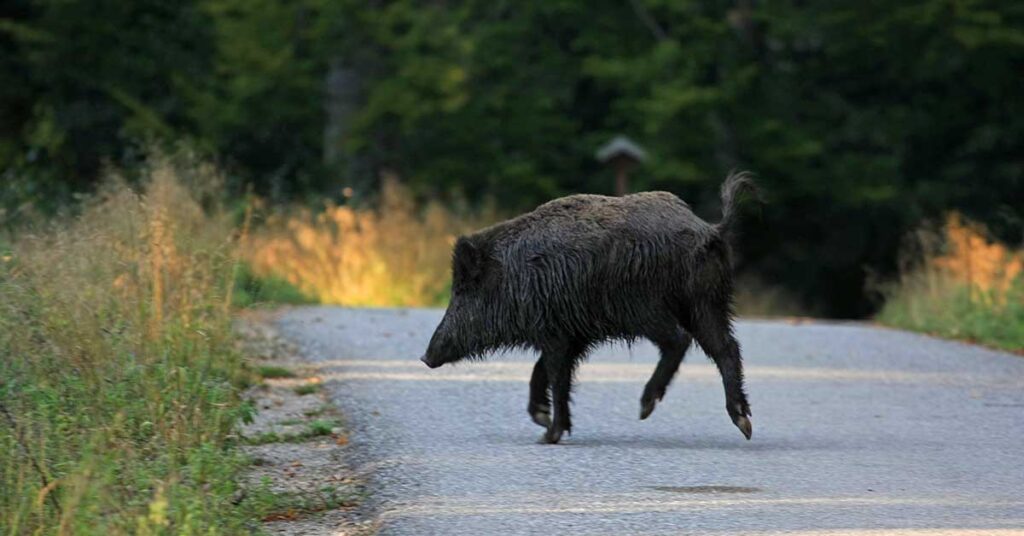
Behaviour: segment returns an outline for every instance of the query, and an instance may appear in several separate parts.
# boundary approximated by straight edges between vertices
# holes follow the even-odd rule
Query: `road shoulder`
[[[326,398],[317,366],[303,359],[295,347],[279,335],[273,324],[275,314],[271,312],[250,312],[241,316],[236,324],[244,353],[261,381],[246,391],[245,397],[255,409],[253,419],[241,427],[240,438],[243,452],[250,458],[251,466],[245,477],[247,492],[267,504],[260,529],[267,534],[290,536],[309,535],[356,536],[376,533],[376,528],[362,507],[367,493],[363,477],[354,471],[348,460],[348,432],[341,412]]]

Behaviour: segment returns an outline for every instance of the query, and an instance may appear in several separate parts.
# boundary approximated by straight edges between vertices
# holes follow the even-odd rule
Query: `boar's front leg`
[[[558,347],[542,351],[541,359],[547,371],[552,397],[552,404],[554,412],[552,422],[542,440],[550,444],[555,444],[559,442],[563,434],[567,432],[571,434],[570,400],[573,374],[578,361],[583,357],[586,345],[565,344]]]
[[[543,356],[536,363],[530,381],[530,393],[527,411],[534,423],[544,428],[548,428],[552,425],[549,391],[549,382],[548,373]]]

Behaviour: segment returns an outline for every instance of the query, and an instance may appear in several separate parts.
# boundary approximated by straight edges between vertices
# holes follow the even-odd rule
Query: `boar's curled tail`
[[[745,192],[751,193],[755,198],[759,198],[757,188],[750,173],[744,171],[738,172],[733,170],[727,177],[721,187],[722,217],[720,221],[717,225],[718,229],[725,234],[731,233],[737,221],[736,207],[739,195]]]

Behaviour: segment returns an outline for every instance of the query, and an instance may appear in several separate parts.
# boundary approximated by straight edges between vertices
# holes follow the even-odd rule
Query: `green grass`
[[[305,294],[289,282],[277,276],[260,276],[255,274],[248,263],[240,262],[235,271],[235,288],[232,296],[233,304],[237,307],[251,307],[260,305],[287,304],[294,305],[316,303],[315,299]]]
[[[330,486],[326,486],[314,491],[298,493],[292,492],[262,493],[259,498],[266,513],[264,517],[268,520],[293,519],[300,515],[307,515],[343,507],[357,506],[365,500],[365,492],[357,489],[349,489]]]
[[[1024,354],[1024,251],[1012,248],[993,240],[983,226],[965,219],[956,212],[947,216],[941,229],[928,224],[909,237],[901,257],[901,272],[897,282],[881,289],[887,301],[876,319],[885,324],[944,337],[965,340]]]
[[[184,188],[181,184],[215,185],[217,177],[205,168],[157,158],[144,172],[150,179],[141,197],[115,181],[105,187],[97,197],[84,203],[77,216],[13,237],[0,263],[0,530],[4,534],[249,534],[264,513],[260,501],[245,499],[238,483],[248,461],[233,448],[237,422],[251,418],[253,407],[242,402],[239,390],[250,380],[232,338],[228,287],[233,278],[232,226],[226,217],[200,208],[209,204],[209,193]]]
[[[286,368],[278,366],[257,366],[257,374],[261,377],[267,379],[276,379],[293,378],[297,375],[292,371]]]
[[[903,284],[892,292],[877,318],[883,324],[948,338],[961,339],[1015,352],[1024,351],[1024,277],[1018,279],[1004,299],[978,291],[969,292],[967,286],[948,281],[927,281],[923,278],[904,280]]]
[[[245,443],[251,445],[261,445],[275,443],[291,443],[302,442],[317,437],[327,436],[331,435],[337,424],[332,421],[318,419],[308,423],[306,428],[300,432],[289,434],[282,434],[275,432],[264,432],[255,436],[246,438]]]
[[[297,386],[293,388],[293,392],[298,395],[301,396],[309,395],[318,392],[322,386],[320,384],[312,383]]]
[[[329,435],[332,433],[332,429],[335,427],[335,423],[325,420],[316,420],[308,424],[308,434],[312,437]]]

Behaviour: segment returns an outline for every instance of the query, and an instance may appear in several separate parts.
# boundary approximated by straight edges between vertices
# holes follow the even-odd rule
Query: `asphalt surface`
[[[335,308],[300,308],[283,313],[278,328],[325,368],[329,394],[349,419],[354,464],[372,474],[372,508],[384,534],[443,535],[546,534],[1024,534],[1024,358],[958,343],[858,324],[739,321],[737,329],[744,353],[754,428],[753,441],[746,442],[725,413],[722,386],[715,369],[698,349],[691,350],[668,394],[648,420],[638,421],[639,397],[657,359],[651,345],[602,347],[581,367],[574,396],[574,432],[558,446],[537,444],[543,430],[531,422],[525,410],[534,354],[517,353],[431,370],[418,361],[442,313],[436,310],[359,310]]]

